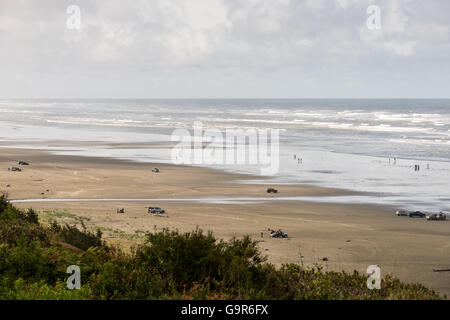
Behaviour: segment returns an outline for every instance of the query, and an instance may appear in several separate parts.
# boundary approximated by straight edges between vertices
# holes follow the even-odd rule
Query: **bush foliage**
[[[369,290],[366,286],[367,276],[358,273],[334,272],[324,272],[320,266],[305,268],[296,264],[287,264],[277,269],[262,256],[256,242],[247,236],[240,239],[233,239],[226,242],[215,238],[212,233],[205,233],[199,229],[186,233],[167,230],[147,234],[145,243],[135,248],[129,253],[108,245],[101,240],[101,232],[94,233],[87,230],[83,223],[81,230],[75,226],[52,224],[46,227],[39,223],[37,214],[33,210],[23,211],[11,206],[4,197],[0,197],[0,299],[439,299],[444,298],[420,284],[405,284],[389,276],[383,278],[380,290]],[[66,286],[67,275],[66,270],[69,265],[78,265],[81,270],[82,287],[78,290],[69,290]]]

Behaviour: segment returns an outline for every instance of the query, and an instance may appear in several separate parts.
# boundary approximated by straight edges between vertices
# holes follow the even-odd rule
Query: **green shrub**
[[[148,234],[146,244],[139,247],[136,253],[138,263],[160,275],[165,279],[171,280],[177,290],[186,289],[188,290],[196,284],[208,287],[212,290],[221,286],[233,287],[232,294],[237,294],[252,281],[258,277],[258,269],[265,258],[260,255],[256,242],[245,236],[242,240],[233,239],[228,242],[220,241],[213,237],[212,233],[204,234],[202,230],[198,228],[192,232],[182,233],[175,231],[164,230],[161,232]]]
[[[27,210],[24,215],[24,220],[25,220],[31,223],[37,224],[39,223],[38,214],[31,208]]]
[[[47,231],[39,225],[33,224],[23,221],[18,220],[14,220],[7,223],[3,222],[0,222],[0,244],[6,244],[9,246],[13,246],[19,243],[30,243],[33,241],[40,241],[44,243],[49,244],[49,240]]]
[[[35,211],[31,209],[25,212],[23,212],[8,203],[4,195],[0,196],[0,244],[6,244],[10,246],[17,244],[19,242],[24,242],[29,243],[32,241],[42,241],[48,244],[49,242],[48,236],[46,230],[39,224],[37,215]]]
[[[0,196],[0,221],[11,220],[18,220],[23,221],[34,224],[38,224],[38,216],[36,212],[31,208],[24,212],[16,208],[10,204],[7,200],[4,194]]]
[[[206,281],[209,279],[219,277],[219,272],[222,260],[221,256],[224,246],[224,242],[217,242],[210,232],[205,236],[201,229],[197,229],[192,232],[182,234],[177,231],[171,231],[165,230],[154,234],[148,233],[146,245],[142,245],[137,249],[136,256],[139,264],[143,265],[148,268],[152,269],[163,277],[172,280],[179,290],[187,283]]]
[[[99,230],[95,233],[88,231],[85,226],[83,221],[81,219],[82,230],[80,230],[74,225],[70,225],[66,224],[65,226],[61,227],[54,222],[50,227],[50,229],[57,234],[62,241],[72,245],[82,250],[86,250],[92,247],[98,247],[103,245],[101,238],[103,233]]]
[[[79,290],[71,290],[67,289],[66,284],[62,282],[59,282],[52,286],[50,286],[43,281],[36,282],[31,284],[21,278],[15,280],[12,287],[1,286],[0,291],[0,299],[7,300],[84,300],[89,298],[91,294],[89,287],[82,288]]]
[[[97,274],[92,276],[91,289],[95,298],[99,299],[158,299],[176,292],[168,279],[163,278],[160,274],[153,272],[140,263],[139,265],[134,257],[123,254],[114,257],[103,265]]]

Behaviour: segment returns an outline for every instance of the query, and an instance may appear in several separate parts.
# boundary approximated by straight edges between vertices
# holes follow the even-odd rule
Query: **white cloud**
[[[415,51],[414,50],[416,45],[416,41],[401,41],[403,42],[395,41],[385,41],[387,42],[383,42],[383,46],[385,47],[388,52],[392,52],[398,55],[407,56],[405,57],[414,55]]]
[[[336,0],[336,4],[337,3],[339,7],[344,8],[344,9],[352,5],[353,5],[357,4],[359,0]]]
[[[324,92],[320,86],[329,90],[338,79],[350,79],[362,88],[372,86],[372,80],[367,74],[376,73],[382,78],[389,78],[394,74],[400,77],[412,72],[431,68],[439,62],[437,73],[426,76],[436,79],[449,79],[450,61],[444,57],[450,55],[448,10],[450,6],[447,0],[428,2],[416,0],[306,0],[302,1],[286,0],[275,1],[269,0],[137,0],[126,3],[120,0],[76,1],[82,12],[82,31],[75,31],[66,29],[66,6],[59,1],[3,0],[0,5],[0,57],[2,72],[0,76],[0,96],[27,95],[20,82],[11,79],[27,79],[36,87],[36,91],[48,96],[57,89],[63,94],[69,89],[82,97],[86,89],[98,88],[100,95],[108,94],[112,81],[125,82],[116,93],[124,96],[158,94],[145,87],[141,83],[156,83],[159,92],[170,92],[172,83],[188,83],[193,96],[201,96],[215,79],[216,89],[208,91],[220,96],[234,92],[255,92],[257,85],[262,95],[266,94],[275,76],[287,82],[284,86],[277,84],[277,96],[295,94],[296,83],[309,86],[307,92]],[[368,30],[366,26],[367,8],[372,3],[382,8],[382,30]],[[341,94],[353,93],[350,87]],[[50,79],[44,83],[39,78]]]
[[[403,11],[401,5],[401,1],[397,0],[392,0],[387,3],[386,7],[383,11],[382,28],[384,32],[388,34],[397,33],[404,33],[407,27],[408,19],[406,15]]]

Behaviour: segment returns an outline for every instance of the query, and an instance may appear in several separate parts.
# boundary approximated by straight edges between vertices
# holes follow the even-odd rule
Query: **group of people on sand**
[[[298,164],[302,164],[303,163],[303,159],[297,156],[297,154],[294,154],[293,157],[295,161],[296,159]],[[392,161],[392,162],[395,166],[397,163],[397,159],[395,156],[393,159],[389,158],[389,164],[391,164],[391,159]],[[420,171],[420,165],[416,164],[414,167],[415,172],[416,171]],[[430,169],[430,165],[428,163],[427,165],[427,169]]]
[[[420,171],[420,166],[419,164],[415,164],[414,167],[414,171]],[[394,165],[397,164],[397,158],[393,158],[393,163]],[[430,169],[430,164],[427,164],[427,169]],[[391,158],[389,158],[389,164],[391,164]]]
[[[415,171],[420,171],[420,165],[416,164],[415,167]],[[430,169],[430,164],[427,164],[427,169]]]
[[[302,158],[296,156],[298,155],[294,154],[294,160],[297,160],[298,164],[302,164]]]

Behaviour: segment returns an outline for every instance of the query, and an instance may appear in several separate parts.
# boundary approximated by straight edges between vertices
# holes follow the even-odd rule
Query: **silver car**
[[[398,210],[400,211],[396,211],[396,215],[399,216],[408,216],[409,212],[410,211],[402,210]]]

